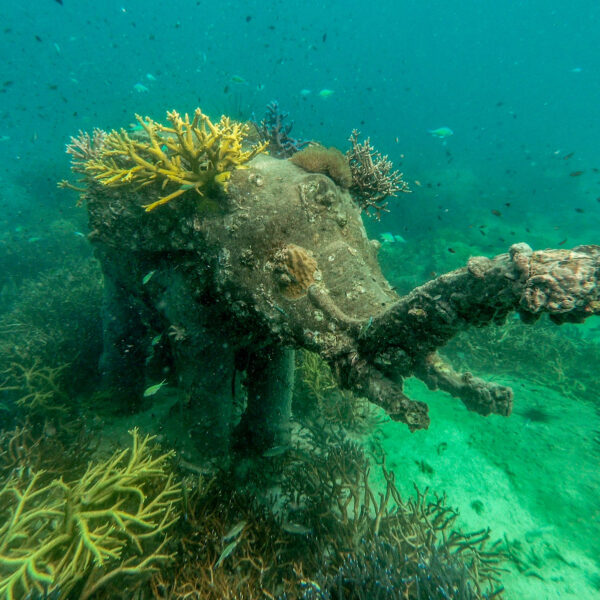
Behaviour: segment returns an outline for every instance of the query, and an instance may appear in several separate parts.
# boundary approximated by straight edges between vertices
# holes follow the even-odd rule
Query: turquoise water
[[[276,99],[294,122],[293,135],[347,150],[350,131],[358,129],[401,170],[412,191],[393,200],[380,221],[364,219],[371,238],[391,233],[403,239],[383,245],[380,257],[385,276],[403,293],[434,275],[462,266],[473,253],[494,256],[520,240],[537,249],[600,243],[600,55],[597,40],[600,29],[600,4],[591,0],[463,1],[347,1],[264,2],[38,0],[34,3],[4,3],[0,11],[0,310],[6,316],[0,327],[0,336],[13,340],[26,322],[41,332],[48,313],[65,321],[78,314],[78,324],[59,351],[78,364],[77,393],[91,397],[97,375],[101,275],[88,265],[83,272],[79,261],[90,259],[85,210],[75,207],[75,195],[55,186],[70,175],[65,145],[80,130],[127,128],[137,113],[163,122],[167,109],[191,113],[198,105],[215,120],[223,113],[241,121],[262,117],[267,103]],[[521,571],[509,560],[505,580],[507,600],[600,598],[598,476],[600,405],[593,391],[597,379],[598,325],[592,320],[586,326],[565,328],[543,342],[556,350],[542,367],[522,361],[510,371],[511,345],[502,369],[492,354],[501,342],[498,338],[478,339],[470,349],[451,348],[451,359],[516,389],[515,414],[508,419],[478,417],[416,384],[410,396],[432,405],[432,429],[410,436],[401,424],[385,422],[378,432],[402,492],[410,495],[413,481],[448,495],[449,504],[458,508],[465,528],[492,527],[493,537],[520,540],[530,565]],[[578,370],[568,361],[574,348],[589,348],[590,363]],[[54,295],[64,281],[73,296],[66,309]],[[16,425],[9,411],[0,411],[0,431]],[[34,334],[32,343],[51,348],[52,336]],[[551,415],[538,421],[527,409],[543,406]],[[108,429],[126,427],[115,417]],[[90,318],[81,315],[91,306],[97,311]]]

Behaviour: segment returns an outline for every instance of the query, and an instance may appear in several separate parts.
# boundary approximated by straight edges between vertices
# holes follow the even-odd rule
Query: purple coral
[[[267,110],[263,118],[260,123],[254,123],[262,140],[269,142],[269,151],[271,155],[280,158],[288,158],[310,142],[295,138],[289,135],[293,127],[293,120],[285,125],[284,122],[290,113],[280,111],[280,109],[277,101],[273,101],[267,105]]]

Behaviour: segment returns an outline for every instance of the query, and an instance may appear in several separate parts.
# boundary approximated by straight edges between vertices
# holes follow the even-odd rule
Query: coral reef
[[[116,187],[132,184],[141,187],[153,184],[160,185],[161,190],[178,185],[177,189],[145,206],[146,211],[150,211],[193,189],[199,194],[210,193],[217,184],[225,188],[232,172],[266,149],[267,143],[262,142],[247,150],[242,148],[249,126],[231,120],[223,115],[216,125],[197,107],[191,121],[187,113],[182,118],[177,111],[167,112],[170,127],[136,114],[137,119],[148,139],[131,137],[123,128],[120,132],[114,130],[104,136],[95,134],[91,141],[89,135],[83,134],[73,140],[68,148],[73,158],[73,170],[79,173],[83,170],[88,177],[105,186]],[[98,151],[94,141],[97,137],[100,147]]]
[[[373,210],[379,220],[381,212],[388,212],[386,198],[390,196],[396,196],[398,192],[410,192],[408,185],[402,178],[402,174],[393,169],[393,165],[387,156],[383,156],[372,147],[368,138],[362,143],[358,141],[359,134],[358,130],[353,130],[349,140],[353,147],[346,152],[352,175],[352,183],[350,187],[350,193],[361,208],[368,214]]]
[[[101,351],[102,327],[100,311],[101,297],[101,277],[96,260],[70,260],[60,267],[43,272],[35,278],[23,282],[17,289],[17,297],[11,310],[0,316],[0,386],[7,419],[3,426],[8,427],[26,417],[40,430],[48,426],[62,431],[81,408],[77,399],[81,391],[93,389],[98,380],[97,357]]]
[[[294,122],[284,123],[288,117],[289,113],[281,111],[277,101],[273,101],[267,105],[267,110],[264,117],[259,123],[255,122],[254,124],[262,140],[268,143],[269,153],[278,158],[288,158],[306,146],[309,142],[292,137],[289,135],[293,127]]]
[[[482,599],[502,596],[499,578],[504,554],[498,544],[487,546],[490,535],[487,530],[467,534],[453,528],[457,513],[447,507],[443,498],[429,499],[418,490],[413,498],[403,499],[396,488],[392,472],[381,466],[386,482],[384,491],[378,498],[370,480],[371,464],[360,446],[348,440],[339,427],[305,422],[300,437],[283,451],[271,452],[256,464],[241,480],[239,472],[222,472],[186,492],[184,507],[185,519],[180,522],[180,549],[173,574],[158,573],[153,577],[152,587],[156,598],[174,600],[197,598],[205,600],[320,598],[336,598],[343,588],[345,595],[339,598],[393,598],[397,596],[370,596],[369,592],[385,588],[397,591],[402,599],[425,599],[425,590],[436,590],[433,598]]]
[[[172,453],[153,455],[150,435],[142,438],[135,428],[131,432],[133,440],[132,449],[116,452],[108,460],[90,464],[84,474],[71,482],[65,482],[62,477],[50,479],[45,471],[12,472],[2,480],[0,489],[0,599],[15,600],[28,596],[53,594],[56,598],[88,598],[118,576],[132,575],[139,578],[155,570],[157,565],[171,558],[165,550],[167,539],[166,531],[176,520],[180,488],[165,470]]]
[[[46,477],[62,477],[66,479],[73,479],[81,474],[81,466],[87,464],[91,459],[98,446],[98,440],[91,434],[90,429],[80,422],[73,422],[77,427],[66,427],[70,435],[61,436],[49,424],[40,432],[36,434],[36,428],[27,417],[21,425],[17,425],[13,429],[0,431],[0,481],[12,473],[20,476],[34,472],[43,472]]]
[[[43,415],[52,417],[56,413],[64,414],[68,413],[67,405],[68,399],[60,382],[61,375],[68,365],[64,365],[54,368],[40,365],[39,360],[34,360],[32,365],[27,366],[19,362],[13,362],[3,374],[5,378],[4,382],[0,383],[0,392],[16,392],[17,397],[15,402],[17,406],[23,408],[29,416],[39,417]]]
[[[311,173],[321,173],[327,175],[340,186],[343,188],[349,188],[353,182],[351,169],[345,156],[338,149],[333,147],[327,148],[319,144],[311,143],[307,147],[292,155],[289,159],[292,163]]]

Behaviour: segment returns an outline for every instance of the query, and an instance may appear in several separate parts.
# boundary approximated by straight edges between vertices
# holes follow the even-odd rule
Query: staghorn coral
[[[88,429],[81,421],[70,424],[68,436],[63,440],[56,429],[46,421],[43,431],[37,432],[35,426],[26,418],[24,423],[9,430],[0,431],[0,482],[12,473],[20,476],[43,471],[44,475],[44,481],[49,481],[55,477],[74,478],[81,475],[98,446],[98,440],[93,437]]]
[[[226,186],[232,172],[266,149],[267,143],[261,142],[244,151],[242,146],[249,129],[248,125],[236,122],[223,115],[216,125],[197,107],[191,122],[187,112],[183,119],[177,111],[168,112],[167,117],[172,126],[161,125],[148,117],[136,116],[148,139],[131,137],[123,128],[120,132],[113,130],[103,138],[100,153],[85,160],[83,152],[71,152],[74,157],[73,170],[79,171],[83,170],[88,177],[105,186],[114,187],[132,184],[142,187],[152,184],[159,184],[162,191],[177,186],[177,188],[144,207],[149,212],[192,189],[201,195],[216,185]]]
[[[453,528],[459,513],[447,506],[445,496],[427,497],[428,493],[415,488],[415,496],[404,500],[395,484],[395,473],[386,468],[384,455],[380,466],[385,484],[377,499],[370,481],[371,464],[360,446],[346,438],[340,428],[315,426],[305,422],[303,450],[292,454],[282,484],[284,505],[319,541],[319,554],[306,550],[303,561],[304,571],[315,579],[304,579],[305,600],[395,598],[413,600],[456,598],[467,599],[500,597],[502,592],[499,578],[505,555],[499,541],[487,548],[490,535],[489,529],[468,533]],[[395,594],[378,596],[369,594],[386,584]],[[435,584],[436,595],[426,596],[427,585]],[[380,569],[372,569],[374,562],[379,564]],[[360,581],[360,572],[368,579]],[[339,596],[333,593],[343,589]]]
[[[92,135],[79,129],[78,136],[71,136],[70,141],[66,146],[66,153],[71,156],[71,168],[73,172],[85,175],[87,162],[91,160],[99,160],[107,134],[107,132],[98,128],[94,128]],[[80,192],[80,202],[87,191],[85,185],[75,185],[66,180],[62,180],[58,182],[57,187],[69,189]],[[77,183],[80,184],[85,184],[85,178],[80,178]]]
[[[4,396],[15,400],[37,390],[43,393],[54,391],[48,400],[72,407],[76,396],[83,390],[95,385],[97,374],[97,357],[101,350],[102,323],[100,311],[102,288],[102,275],[97,262],[89,259],[65,261],[60,267],[49,270],[25,282],[17,288],[17,301],[12,309],[0,317],[0,386],[14,386],[14,390]],[[55,386],[47,385],[51,381],[45,380],[51,373]]]
[[[311,143],[310,145],[296,153],[288,160],[309,172],[320,173],[327,175],[340,186],[344,188],[349,188],[352,184],[352,173],[348,161],[342,152],[333,147],[327,148],[319,144]]]
[[[75,598],[86,599],[117,576],[124,575],[142,576],[156,569],[156,563],[166,562],[171,557],[163,551],[167,540],[166,530],[177,520],[177,506],[180,488],[164,470],[172,452],[154,456],[150,445],[154,437],[141,438],[135,428],[130,432],[133,438],[133,448],[114,453],[108,460],[89,465],[83,476],[69,483],[60,478],[48,481],[44,471],[9,475],[0,488],[0,599],[13,600],[27,596],[52,594],[58,598]]]
[[[365,600],[391,598],[410,600],[438,599],[477,600],[502,597],[498,579],[504,554],[497,544],[486,548],[490,535],[488,529],[466,534],[454,528],[457,513],[446,505],[444,497],[427,498],[427,492],[416,491],[414,497],[403,499],[396,487],[394,474],[381,464],[384,481],[382,492],[378,494],[370,482],[371,464],[362,448],[348,439],[339,427],[306,422],[294,445],[281,454],[267,456],[245,473],[242,484],[239,470],[222,472],[185,494],[184,518],[179,525],[179,549],[174,569],[167,573],[155,573],[152,582],[153,597],[162,600],[289,600],[294,597],[309,600]],[[271,489],[275,470],[277,474],[277,492],[266,494],[264,490]],[[383,589],[397,594],[385,595]]]
[[[24,409],[30,415],[37,417],[41,415],[49,415],[53,416],[64,415],[68,413],[68,398],[61,384],[62,373],[69,365],[64,365],[54,368],[41,365],[38,360],[34,360],[32,365],[25,365],[24,361],[11,363],[10,367],[2,373],[6,378],[0,385],[0,392],[13,392],[15,396],[15,404]]]
[[[272,101],[267,107],[267,111],[260,123],[253,122],[261,139],[269,143],[269,150],[270,154],[278,158],[288,158],[306,146],[310,142],[294,138],[289,135],[293,127],[293,121],[284,125],[284,122],[290,114],[281,111],[277,101]]]
[[[402,174],[393,169],[393,165],[387,156],[383,156],[372,147],[368,138],[362,143],[358,142],[359,131],[353,130],[349,140],[353,147],[346,152],[352,175],[352,183],[350,187],[350,192],[352,196],[362,209],[368,214],[371,209],[375,210],[376,218],[380,218],[381,212],[388,212],[386,198],[390,196],[395,196],[399,192],[410,193],[407,183],[402,179]]]

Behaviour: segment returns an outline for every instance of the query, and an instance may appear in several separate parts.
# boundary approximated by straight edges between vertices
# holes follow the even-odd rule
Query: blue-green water
[[[0,9],[0,312],[13,311],[25,289],[35,300],[26,309],[43,323],[45,310],[61,311],[43,293],[44,285],[58,286],[71,261],[89,256],[85,211],[74,206],[74,195],[55,186],[70,173],[64,145],[80,130],[127,128],[136,113],[163,121],[166,110],[193,111],[197,105],[214,118],[223,113],[241,121],[260,116],[274,98],[294,121],[293,135],[346,149],[351,130],[357,128],[401,169],[413,192],[390,201],[390,212],[366,224],[372,237],[391,232],[406,240],[385,245],[380,256],[386,276],[403,292],[432,276],[463,265],[470,254],[495,255],[519,240],[538,248],[600,243],[600,54],[596,48],[600,22],[600,4],[591,0],[417,2],[383,0],[377,3],[333,0],[327,3],[260,2],[41,0],[1,5]],[[598,326],[592,320],[578,334],[573,327],[544,342],[557,349],[555,377],[547,364],[535,374],[535,363],[494,373],[491,359],[478,374],[508,382],[516,390],[516,413],[508,419],[488,419],[465,413],[458,403],[437,399],[417,385],[411,395],[432,404],[433,428],[411,436],[397,423],[383,425],[388,465],[399,469],[400,489],[410,494],[412,481],[448,494],[450,505],[460,508],[466,528],[492,527],[494,536],[526,540],[530,570],[520,574],[512,562],[506,582],[508,600],[600,598],[598,551],[598,402],[592,391],[597,366],[564,382],[570,344],[594,347],[589,356],[597,358]],[[99,275],[94,272],[94,291],[83,293],[74,275],[72,312],[86,302],[99,307]],[[526,416],[528,407],[546,406],[551,416],[539,422]],[[87,369],[95,371],[97,344],[86,340]],[[2,321],[1,336],[14,336],[21,324]],[[453,134],[442,138],[429,133],[444,126]],[[81,330],[97,332],[97,322]],[[453,357],[471,363],[455,349]],[[472,509],[478,499],[484,508]]]

